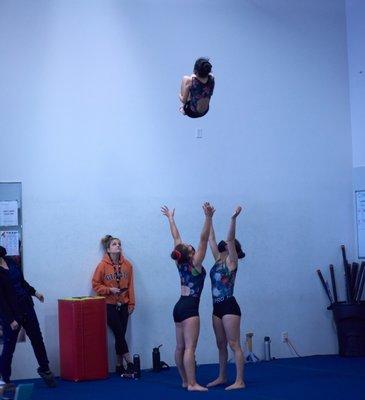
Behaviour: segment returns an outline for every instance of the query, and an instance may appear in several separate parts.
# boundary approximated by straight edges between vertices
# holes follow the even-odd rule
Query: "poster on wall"
[[[357,231],[358,253],[358,258],[365,258],[365,190],[363,191],[356,191],[356,209]]]
[[[18,203],[17,199],[12,201],[0,201],[0,226],[18,226]]]
[[[7,251],[7,255],[12,256],[19,256],[19,232],[17,231],[0,231],[0,246],[3,246],[6,250]]]

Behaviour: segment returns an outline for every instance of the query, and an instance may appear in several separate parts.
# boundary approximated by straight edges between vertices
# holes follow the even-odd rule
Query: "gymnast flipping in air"
[[[183,77],[181,85],[181,91],[179,97],[182,104],[180,110],[183,114],[193,118],[203,117],[209,110],[210,99],[213,94],[215,83],[213,75],[211,74],[212,66],[208,58],[200,58],[196,60],[194,67],[194,72],[192,75]]]

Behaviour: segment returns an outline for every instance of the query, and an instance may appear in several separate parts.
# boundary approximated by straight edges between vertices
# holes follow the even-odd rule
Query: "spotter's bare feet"
[[[192,385],[188,385],[188,391],[198,391],[202,392],[204,391],[208,391],[208,389],[207,388],[200,385],[196,383],[197,384]]]
[[[214,387],[216,386],[225,384],[227,381],[227,379],[226,378],[222,378],[218,377],[218,378],[211,382],[207,384],[207,387]]]
[[[231,390],[240,389],[244,389],[245,387],[245,383],[242,381],[238,382],[236,382],[233,384],[225,388],[225,390]]]

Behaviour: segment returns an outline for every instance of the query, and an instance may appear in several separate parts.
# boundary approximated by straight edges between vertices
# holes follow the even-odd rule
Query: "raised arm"
[[[207,202],[203,206],[204,213],[205,215],[205,219],[203,227],[200,238],[198,249],[194,256],[193,263],[194,267],[199,271],[201,270],[202,266],[202,261],[204,260],[207,248],[207,244],[209,239],[210,232],[212,224],[212,218],[215,211],[214,207]]]
[[[180,235],[175,222],[174,217],[175,210],[174,208],[171,212],[167,206],[162,206],[161,209],[162,214],[166,216],[168,218],[171,234],[173,238],[175,247],[179,244],[183,243],[182,242]]]
[[[238,262],[238,257],[235,245],[236,220],[237,216],[241,213],[242,207],[238,206],[231,218],[231,220],[228,232],[227,240],[227,244],[228,256],[227,265],[230,270],[233,270],[237,268]]]
[[[212,224],[209,237],[209,242],[210,248],[212,252],[213,256],[216,262],[219,259],[220,255],[219,253],[215,235],[215,232]]]

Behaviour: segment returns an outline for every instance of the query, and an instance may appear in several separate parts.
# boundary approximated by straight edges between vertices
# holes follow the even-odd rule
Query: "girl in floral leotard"
[[[234,287],[238,264],[238,260],[245,256],[242,250],[239,242],[235,239],[236,219],[241,211],[241,207],[238,207],[232,216],[230,223],[227,240],[220,242],[217,246],[213,226],[211,229],[209,243],[214,257],[216,261],[210,272],[212,286],[213,308],[213,313],[212,320],[218,348],[219,352],[219,374],[218,378],[208,384],[208,387],[215,386],[226,383],[227,379],[226,371],[228,354],[227,349],[227,343],[234,353],[236,368],[236,379],[234,383],[226,388],[226,390],[237,389],[241,389],[245,387],[243,379],[243,368],[244,362],[243,353],[240,344],[240,329],[241,313],[240,308],[233,294]]]
[[[175,353],[175,361],[182,380],[182,386],[186,388],[190,391],[205,391],[208,389],[196,383],[195,372],[195,351],[198,339],[200,326],[199,311],[199,303],[206,273],[202,265],[206,252],[212,222],[212,218],[215,210],[209,203],[204,203],[203,208],[205,216],[205,220],[200,239],[199,247],[197,251],[190,245],[183,243],[174,220],[174,210],[170,211],[166,206],[162,207],[162,212],[168,219],[171,232],[174,242],[174,249],[170,257],[175,260],[177,268],[179,273],[181,286],[181,296],[179,300],[175,305],[173,314],[175,325],[177,343]]]

